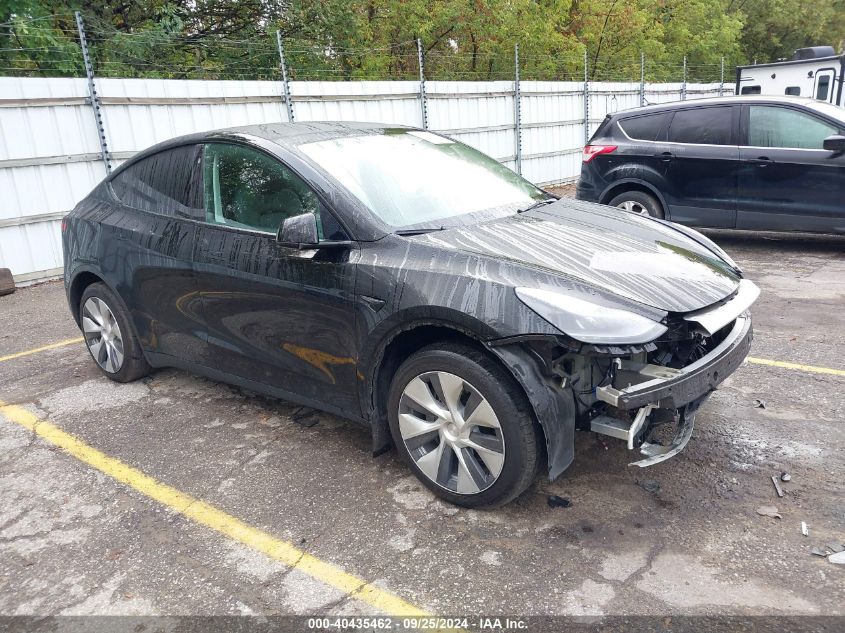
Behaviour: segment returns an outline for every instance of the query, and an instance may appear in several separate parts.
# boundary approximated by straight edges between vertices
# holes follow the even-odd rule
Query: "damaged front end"
[[[555,478],[570,464],[575,447],[562,445],[574,440],[574,430],[591,431],[624,441],[630,450],[637,450],[644,457],[630,464],[645,468],[673,457],[685,447],[692,434],[697,411],[713,390],[738,368],[748,354],[753,335],[749,308],[760,293],[756,286],[744,280],[731,300],[696,312],[682,315],[670,314],[664,319],[665,332],[649,343],[628,345],[583,344],[566,337],[550,340],[524,340],[518,343],[522,351],[516,352],[513,343],[494,350],[513,367],[514,360],[522,360],[516,375],[527,391],[547,438],[550,478]],[[554,418],[537,409],[537,395],[548,400],[551,392],[556,392],[558,415]],[[534,377],[525,369],[529,355],[534,359]]]

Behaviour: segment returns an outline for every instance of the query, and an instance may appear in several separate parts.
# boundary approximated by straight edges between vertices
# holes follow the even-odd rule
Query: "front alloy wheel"
[[[413,378],[404,389],[399,404],[399,429],[406,448],[419,469],[428,479],[445,489],[460,494],[477,494],[495,483],[502,471],[505,457],[505,442],[499,420],[489,403],[472,384],[456,375],[442,371],[424,372]]]
[[[124,357],[124,347],[122,334],[113,312],[103,300],[97,297],[89,297],[83,306],[82,315],[82,328],[86,344],[92,356],[102,369],[111,374],[118,373],[123,365]]]
[[[434,493],[452,503],[468,507],[495,507],[508,502],[526,490],[531,484],[543,461],[542,434],[523,390],[501,363],[479,346],[457,341],[443,341],[424,348],[414,353],[399,366],[392,379],[386,403],[390,431],[400,455],[423,484]]]

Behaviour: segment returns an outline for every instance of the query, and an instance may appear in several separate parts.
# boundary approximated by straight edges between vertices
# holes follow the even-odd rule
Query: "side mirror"
[[[318,230],[316,215],[310,212],[287,218],[282,222],[276,237],[281,245],[301,250],[320,249],[343,249],[352,247],[352,242],[344,240],[320,240]]]
[[[278,239],[282,244],[301,249],[310,247],[316,249],[319,241],[316,216],[312,213],[304,213],[299,215],[284,219],[278,231]]]
[[[824,139],[823,144],[823,149],[826,150],[840,153],[845,152],[845,136],[839,135],[832,135]]]

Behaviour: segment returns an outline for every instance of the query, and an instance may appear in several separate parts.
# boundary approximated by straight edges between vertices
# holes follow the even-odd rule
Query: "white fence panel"
[[[60,219],[106,175],[85,78],[0,78],[0,267],[10,268],[19,282],[57,275],[61,266]],[[228,81],[133,79],[97,79],[106,136],[114,167],[138,151],[174,136],[232,126],[287,121],[282,85],[280,81]],[[524,81],[520,85],[522,174],[535,183],[548,184],[570,181],[578,177],[584,136],[584,83]],[[428,127],[467,143],[516,170],[517,142],[514,81],[431,81],[426,83]],[[352,82],[296,81],[289,84],[296,121],[364,121],[413,126],[422,126],[420,87],[418,81],[368,81]],[[589,128],[593,132],[606,114],[640,106],[639,83],[590,83]],[[649,104],[679,100],[682,84],[648,84],[644,95]],[[719,84],[687,84],[687,99],[719,95]]]

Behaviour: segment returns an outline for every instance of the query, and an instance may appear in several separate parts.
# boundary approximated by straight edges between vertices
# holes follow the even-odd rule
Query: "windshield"
[[[298,148],[337,179],[379,218],[393,227],[406,227],[439,221],[492,208],[507,208],[510,213],[549,196],[495,160],[472,148],[429,132],[393,129],[375,134],[341,138],[304,144]]]

